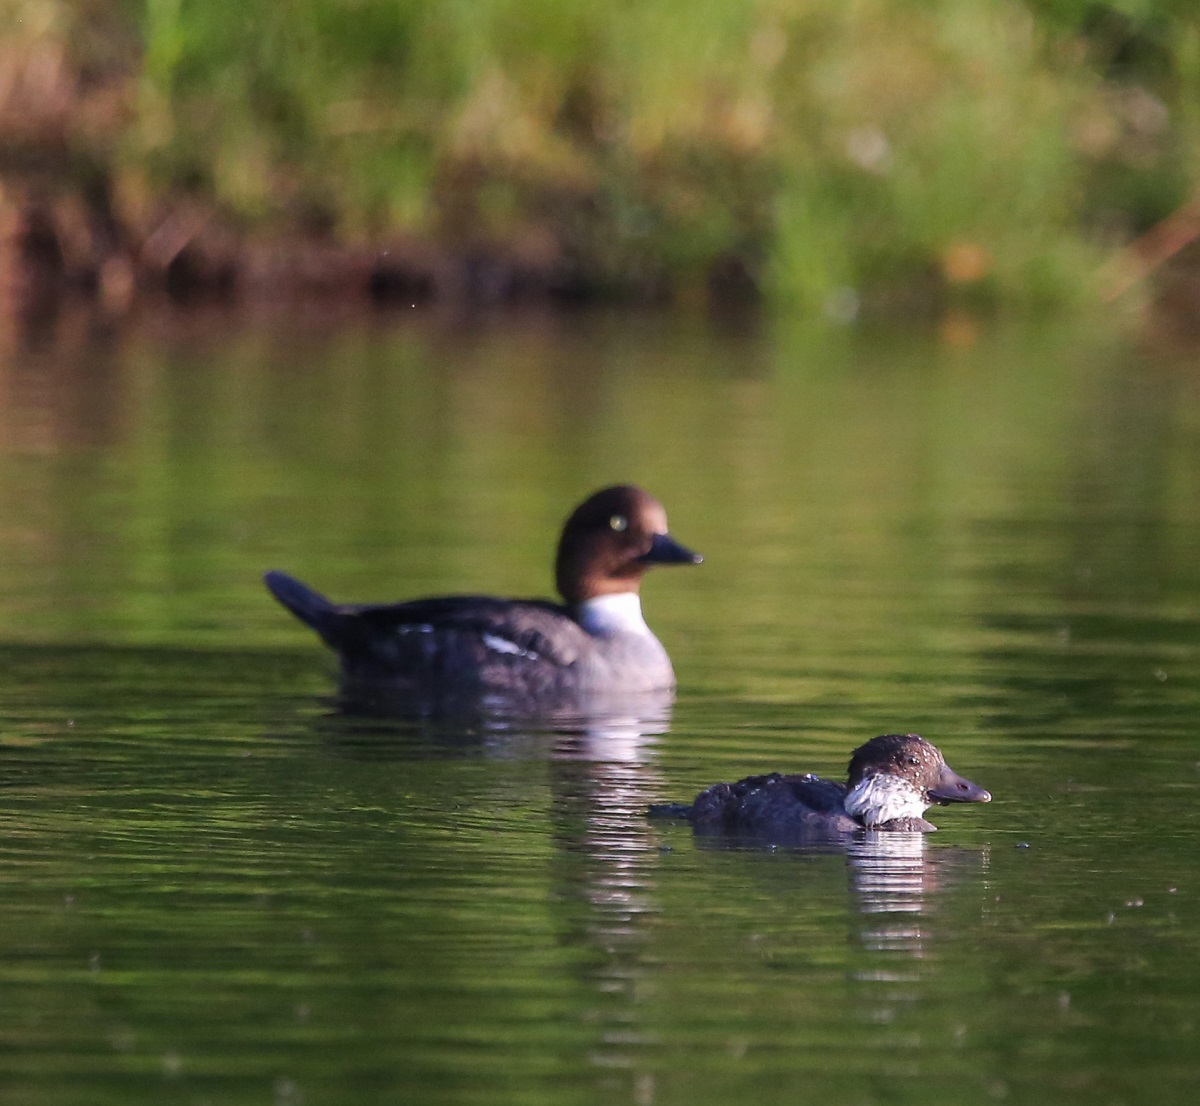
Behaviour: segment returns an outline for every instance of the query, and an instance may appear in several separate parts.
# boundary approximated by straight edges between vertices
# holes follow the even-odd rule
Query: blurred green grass
[[[409,235],[456,255],[484,249],[570,272],[598,295],[662,290],[685,299],[724,287],[763,291],[775,302],[853,315],[865,305],[965,304],[1029,308],[1094,299],[1102,256],[1183,204],[1200,181],[1200,5],[1188,0],[692,0],[644,0],[598,5],[558,0],[0,0],[0,137],[0,151],[44,141],[47,127],[107,176],[122,214],[135,221],[178,196],[201,202],[238,227],[269,233],[312,227],[354,244]],[[19,96],[40,78],[28,59],[40,52],[72,77],[38,134]]]

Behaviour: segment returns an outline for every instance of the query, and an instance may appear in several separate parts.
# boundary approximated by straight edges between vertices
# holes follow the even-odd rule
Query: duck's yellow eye
[[[617,514],[611,517],[609,521],[610,527],[615,531],[621,532],[626,530],[628,526],[628,521],[625,516]]]

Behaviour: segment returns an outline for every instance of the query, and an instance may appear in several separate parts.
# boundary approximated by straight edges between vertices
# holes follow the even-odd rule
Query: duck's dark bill
[[[654,534],[649,550],[641,556],[640,560],[647,563],[664,564],[698,564],[703,562],[702,556],[690,550],[678,543],[666,533]]]
[[[947,766],[943,766],[937,783],[929,792],[930,797],[942,804],[957,802],[988,802],[992,799],[989,792],[954,772]]]

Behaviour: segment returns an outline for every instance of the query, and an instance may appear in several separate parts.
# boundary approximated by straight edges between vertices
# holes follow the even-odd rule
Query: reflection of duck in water
[[[926,854],[926,837],[918,833],[867,832],[848,840],[845,849],[853,886],[859,900],[859,910],[865,914],[918,913],[923,912],[926,893],[937,889],[936,868],[948,850],[941,850],[936,857]]]
[[[990,802],[991,794],[950,770],[937,747],[915,734],[878,736],[856,750],[850,762],[846,784],[809,775],[768,774],[715,785],[701,793],[690,807],[670,811],[687,817],[697,833],[749,837],[767,842],[782,843],[827,839],[864,830],[926,832],[937,829],[922,816],[933,803]]]
[[[642,577],[653,564],[697,564],[702,559],[670,538],[662,504],[639,488],[627,485],[601,489],[576,508],[564,526],[557,552],[556,582],[565,603],[468,595],[431,598],[383,606],[334,604],[283,572],[267,572],[265,582],[277,600],[317,632],[340,657],[344,689],[350,693],[421,697],[433,707],[477,698],[527,710],[588,696],[633,695],[673,689],[675,680],[668,654],[642,618],[639,591]]]

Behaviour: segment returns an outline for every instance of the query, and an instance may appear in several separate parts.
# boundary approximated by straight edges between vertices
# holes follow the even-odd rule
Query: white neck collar
[[[620,632],[650,634],[649,629],[643,618],[639,595],[636,591],[603,595],[582,601],[575,608],[576,619],[587,632],[596,636],[608,636]]]
[[[847,795],[843,805],[848,814],[860,820],[868,828],[900,818],[920,818],[931,804],[924,797],[920,791],[904,778],[887,774],[876,774],[863,779]]]

